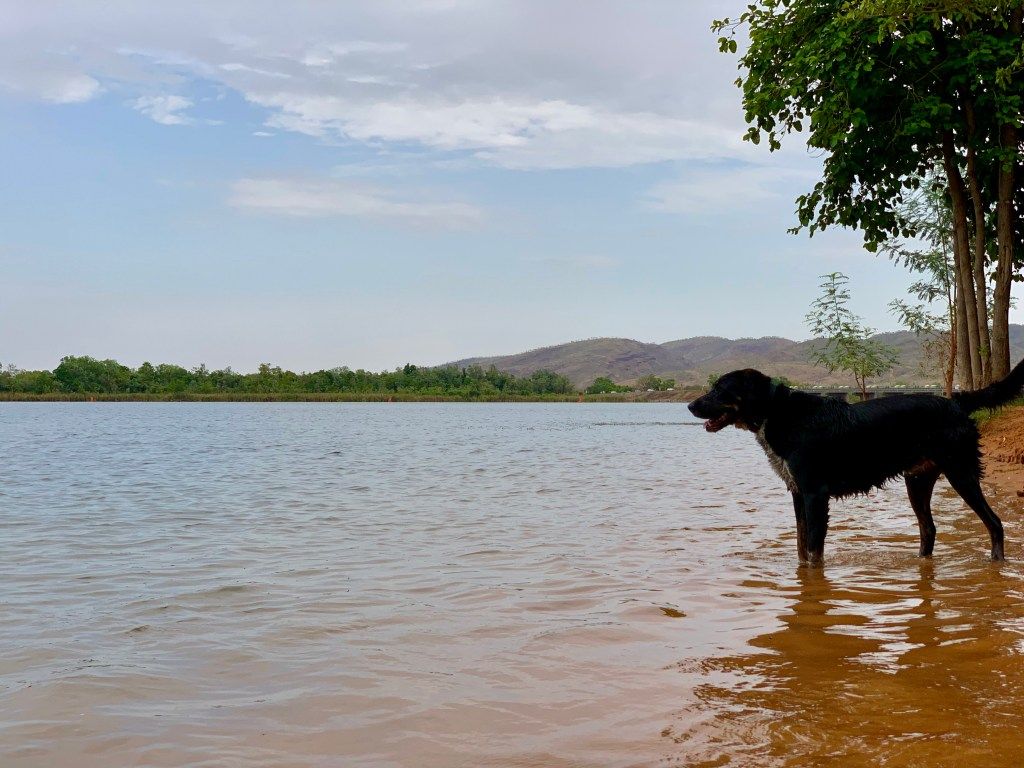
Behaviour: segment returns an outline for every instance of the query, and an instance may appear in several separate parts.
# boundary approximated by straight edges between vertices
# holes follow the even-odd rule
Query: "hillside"
[[[674,377],[681,385],[704,383],[709,375],[744,367],[754,367],[772,375],[781,375],[804,384],[850,384],[849,376],[829,374],[809,362],[810,350],[816,342],[812,340],[798,342],[778,337],[731,339],[701,336],[655,344],[620,338],[601,338],[576,341],[505,356],[467,358],[451,364],[490,366],[521,376],[539,369],[546,369],[567,376],[579,387],[589,385],[597,376],[608,376],[618,383],[629,383],[646,374]],[[874,337],[897,348],[900,355],[900,364],[880,382],[885,383],[938,383],[939,375],[921,370],[923,356],[920,340],[908,331],[883,333]],[[1010,325],[1011,354],[1014,361],[1024,357],[1024,325]]]

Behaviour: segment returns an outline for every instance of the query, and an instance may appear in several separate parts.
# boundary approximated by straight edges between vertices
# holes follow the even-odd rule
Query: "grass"
[[[1002,411],[1008,408],[1019,408],[1024,407],[1024,396],[1020,396],[1006,405],[996,409],[985,409],[975,412],[972,417],[980,427],[989,421]]]

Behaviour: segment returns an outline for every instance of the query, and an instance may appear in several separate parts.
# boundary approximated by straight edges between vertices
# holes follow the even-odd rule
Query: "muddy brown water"
[[[388,766],[907,766],[1020,765],[1024,760],[1024,533],[1016,501],[993,500],[1006,525],[1008,562],[990,563],[982,524],[943,486],[936,497],[937,546],[933,560],[916,558],[916,524],[900,486],[835,506],[824,570],[797,567],[790,500],[749,434],[731,429],[708,436],[680,405],[260,404],[3,404],[0,415],[0,766],[31,766]]]

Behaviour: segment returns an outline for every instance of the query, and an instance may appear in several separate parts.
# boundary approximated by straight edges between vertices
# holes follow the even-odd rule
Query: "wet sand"
[[[996,412],[981,424],[982,449],[986,483],[995,494],[1024,499],[1024,406],[1014,406]]]
[[[355,766],[574,768],[585,766],[1017,766],[1024,751],[1024,509],[1017,497],[992,496],[1006,527],[1008,562],[990,563],[984,526],[942,483],[936,491],[936,556],[918,559],[916,524],[901,485],[835,506],[823,570],[797,567],[790,500],[749,435],[733,430],[707,436],[679,405],[408,405],[110,405],[15,404],[0,413],[0,550],[6,574],[0,582],[0,764],[6,767]]]

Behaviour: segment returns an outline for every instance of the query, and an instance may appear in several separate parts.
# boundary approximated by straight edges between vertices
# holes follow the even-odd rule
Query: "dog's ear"
[[[764,374],[754,369],[745,369],[740,372],[743,384],[742,388],[742,394],[737,393],[737,402],[742,423],[749,428],[756,430],[762,425],[767,415],[772,396],[772,380]]]
[[[768,376],[755,369],[745,369],[741,371],[743,383],[743,394],[748,399],[760,399],[766,397],[770,394],[771,380]]]

